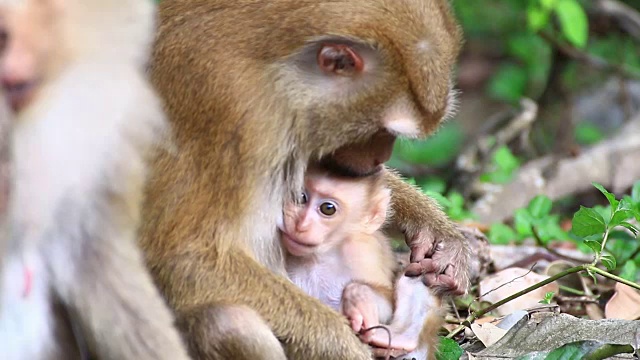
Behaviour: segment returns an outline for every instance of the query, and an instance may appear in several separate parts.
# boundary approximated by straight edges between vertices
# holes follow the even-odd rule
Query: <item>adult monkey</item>
[[[452,105],[450,72],[461,44],[459,27],[453,19],[446,0],[163,0],[160,5],[160,25],[151,66],[152,80],[165,101],[178,151],[159,153],[148,189],[141,242],[157,283],[176,312],[179,324],[195,358],[272,359],[369,359],[370,353],[347,328],[346,321],[272,272],[284,272],[282,252],[277,241],[277,223],[281,220],[283,203],[301,192],[307,162],[319,159],[334,170],[358,177],[384,170],[381,164],[388,159],[396,136],[423,136],[433,132]],[[389,172],[397,187],[393,205],[400,215],[396,220],[412,241],[415,258],[439,249],[446,254],[414,265],[450,272],[433,278],[430,284],[454,291],[465,290],[465,260],[448,265],[447,257],[467,259],[468,250],[440,211]],[[428,218],[411,218],[405,207],[418,204],[429,204]],[[434,239],[447,242],[444,251]],[[429,223],[443,226],[423,227]]]

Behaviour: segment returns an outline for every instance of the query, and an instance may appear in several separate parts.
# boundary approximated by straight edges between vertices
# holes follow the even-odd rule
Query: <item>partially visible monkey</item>
[[[160,24],[150,69],[153,83],[163,97],[175,136],[176,153],[158,153],[147,191],[141,242],[154,278],[177,315],[179,325],[189,343],[191,353],[200,358],[269,359],[370,359],[370,351],[353,335],[344,318],[295,287],[284,276],[284,260],[277,233],[284,203],[302,191],[305,169],[310,160],[319,160],[334,171],[358,177],[385,171],[382,164],[389,158],[396,137],[423,137],[433,132],[453,108],[451,72],[461,43],[461,33],[446,0],[162,0],[160,4]],[[410,237],[416,273],[434,274],[432,285],[453,291],[463,291],[468,251],[454,227],[433,205],[414,215],[403,208],[417,192],[410,188],[394,193],[393,205],[399,215],[398,224],[410,219],[403,230]]]
[[[364,341],[377,346],[405,350],[407,358],[435,359],[437,333],[443,318],[441,303],[421,281],[397,274],[399,269],[388,238],[379,230],[386,220],[390,199],[390,190],[386,187],[381,173],[358,179],[340,177],[313,167],[305,175],[305,189],[299,201],[285,205],[282,235],[282,243],[286,251],[286,268],[290,279],[307,293],[346,315],[352,328]],[[391,343],[386,332],[368,329],[379,324],[389,324]]]
[[[143,76],[144,66],[153,35],[154,6],[150,0],[1,0],[0,5],[1,32],[8,37],[7,47],[0,60],[0,79],[15,114],[11,147],[14,173],[11,177],[9,216],[11,228],[8,249],[3,253],[2,284],[0,291],[0,350],[3,358],[14,360],[95,358],[102,359],[189,359],[186,350],[173,323],[173,318],[145,268],[141,251],[137,248],[136,239],[148,153],[166,125],[160,102]]]

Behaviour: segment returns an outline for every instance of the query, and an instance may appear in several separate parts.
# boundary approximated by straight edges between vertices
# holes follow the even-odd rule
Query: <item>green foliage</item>
[[[582,359],[589,360],[602,359],[610,357],[617,354],[633,352],[632,345],[614,345],[590,340],[588,341],[581,341],[569,343],[551,351],[543,351],[533,352],[517,358],[519,360],[577,360]]]
[[[513,154],[507,146],[501,146],[493,153],[490,167],[492,170],[480,176],[480,181],[501,184],[508,183],[512,178],[515,172],[520,166],[520,160],[516,157]]]
[[[448,122],[433,136],[425,140],[414,141],[404,140],[397,141],[393,153],[394,162],[391,166],[402,167],[402,163],[419,164],[433,166],[441,166],[446,164],[453,160],[460,151],[463,144],[464,137],[458,123]]]
[[[533,32],[537,32],[542,30],[550,24],[551,14],[554,14],[558,20],[562,34],[572,45],[581,48],[586,47],[588,36],[588,18],[583,8],[577,0],[530,0],[527,9],[528,28]]]
[[[638,275],[639,271],[638,266],[634,261],[630,260],[624,263],[620,272],[619,276],[624,279],[635,282],[638,281]]]
[[[576,47],[583,48],[586,46],[588,35],[588,21],[587,16],[584,10],[577,0],[559,0],[555,7],[555,13],[559,20],[561,29],[563,34],[568,41]]]
[[[636,183],[631,197],[628,196],[619,201],[615,195],[606,190],[601,184],[593,183],[594,186],[605,196],[609,203],[609,212],[603,216],[603,213],[591,208],[581,207],[579,211],[574,214],[572,225],[572,233],[583,239],[585,244],[591,248],[595,254],[594,264],[601,262],[607,269],[612,270],[616,269],[617,265],[616,259],[612,254],[604,252],[608,240],[615,227],[622,227],[630,231],[635,238],[640,230],[628,220],[635,219],[640,218],[640,212],[637,210],[640,205],[637,201],[638,193],[640,189],[640,185]]]
[[[553,300],[554,292],[548,292],[544,295],[546,296],[538,303],[545,304],[551,304],[552,298]]]
[[[584,122],[580,122],[575,126],[574,133],[574,137],[577,142],[582,145],[592,145],[601,141],[604,137],[603,132],[596,126],[592,124]]]
[[[525,93],[528,80],[528,75],[526,69],[521,66],[507,63],[501,66],[497,72],[493,76],[488,87],[488,92],[493,98],[507,102],[516,103]]]
[[[418,182],[413,178],[409,178],[405,180],[409,184],[417,186],[423,193],[436,201],[450,218],[454,220],[459,221],[470,219],[474,219],[475,215],[466,209],[464,198],[459,192],[451,191],[445,195],[444,194],[446,187],[445,182],[441,179],[433,177],[434,178],[429,178],[423,179]]]
[[[496,223],[491,226],[488,234],[488,238],[492,244],[496,244],[505,245],[513,242],[518,238],[518,234],[510,227],[504,224],[500,223]]]
[[[459,359],[464,352],[457,342],[453,340],[448,338],[440,337],[440,342],[438,346],[438,351],[436,354],[436,360],[455,360]]]
[[[552,204],[551,200],[542,194],[532,199],[526,208],[522,208],[515,211],[514,215],[513,228],[501,223],[492,225],[490,229],[488,237],[491,242],[496,244],[517,243],[527,238],[535,236],[544,244],[552,240],[566,240],[570,239],[567,233],[561,228],[559,216],[551,214]]]

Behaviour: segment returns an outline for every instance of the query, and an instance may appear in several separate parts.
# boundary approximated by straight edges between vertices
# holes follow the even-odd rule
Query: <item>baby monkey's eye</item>
[[[323,215],[327,216],[331,216],[335,214],[336,212],[336,206],[334,203],[330,202],[325,202],[320,205],[320,211]]]

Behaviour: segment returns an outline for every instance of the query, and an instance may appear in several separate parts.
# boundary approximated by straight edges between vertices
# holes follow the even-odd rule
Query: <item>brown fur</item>
[[[443,273],[447,266],[451,266],[453,270],[451,274],[460,286],[453,288],[438,284],[434,289],[437,293],[442,294],[447,292],[462,293],[467,291],[469,284],[469,278],[471,250],[465,238],[433,199],[422,193],[414,186],[405,182],[394,170],[388,169],[386,173],[387,186],[392,190],[391,205],[393,212],[389,223],[389,227],[395,227],[403,233],[409,246],[413,250],[417,247],[426,247],[431,250],[427,251],[427,256],[433,256],[437,249],[439,253],[434,257],[437,262],[437,268],[436,273]]]
[[[459,50],[460,32],[444,0],[359,0],[355,1],[307,0],[163,0],[160,4],[160,25],[150,70],[154,83],[165,100],[174,131],[175,153],[160,153],[154,165],[154,174],[147,191],[141,242],[156,281],[175,311],[193,352],[203,358],[214,358],[222,353],[206,346],[215,335],[199,329],[206,326],[213,309],[220,303],[249,306],[268,324],[290,358],[319,359],[368,359],[369,353],[349,331],[345,320],[270,271],[284,273],[282,253],[277,240],[276,224],[284,201],[299,193],[306,165],[310,159],[322,159],[349,174],[363,175],[375,172],[388,157],[394,138],[385,130],[383,113],[398,101],[415,122],[416,135],[426,135],[434,130],[448,110],[451,68]],[[323,41],[345,43],[363,53],[371,53],[379,62],[379,68],[364,78],[355,78],[342,89],[357,89],[342,95],[320,96],[325,88],[308,79],[322,77],[314,72],[316,50]],[[424,52],[416,51],[415,45],[424,39],[428,46]],[[239,350],[234,358],[250,358],[249,353]]]

